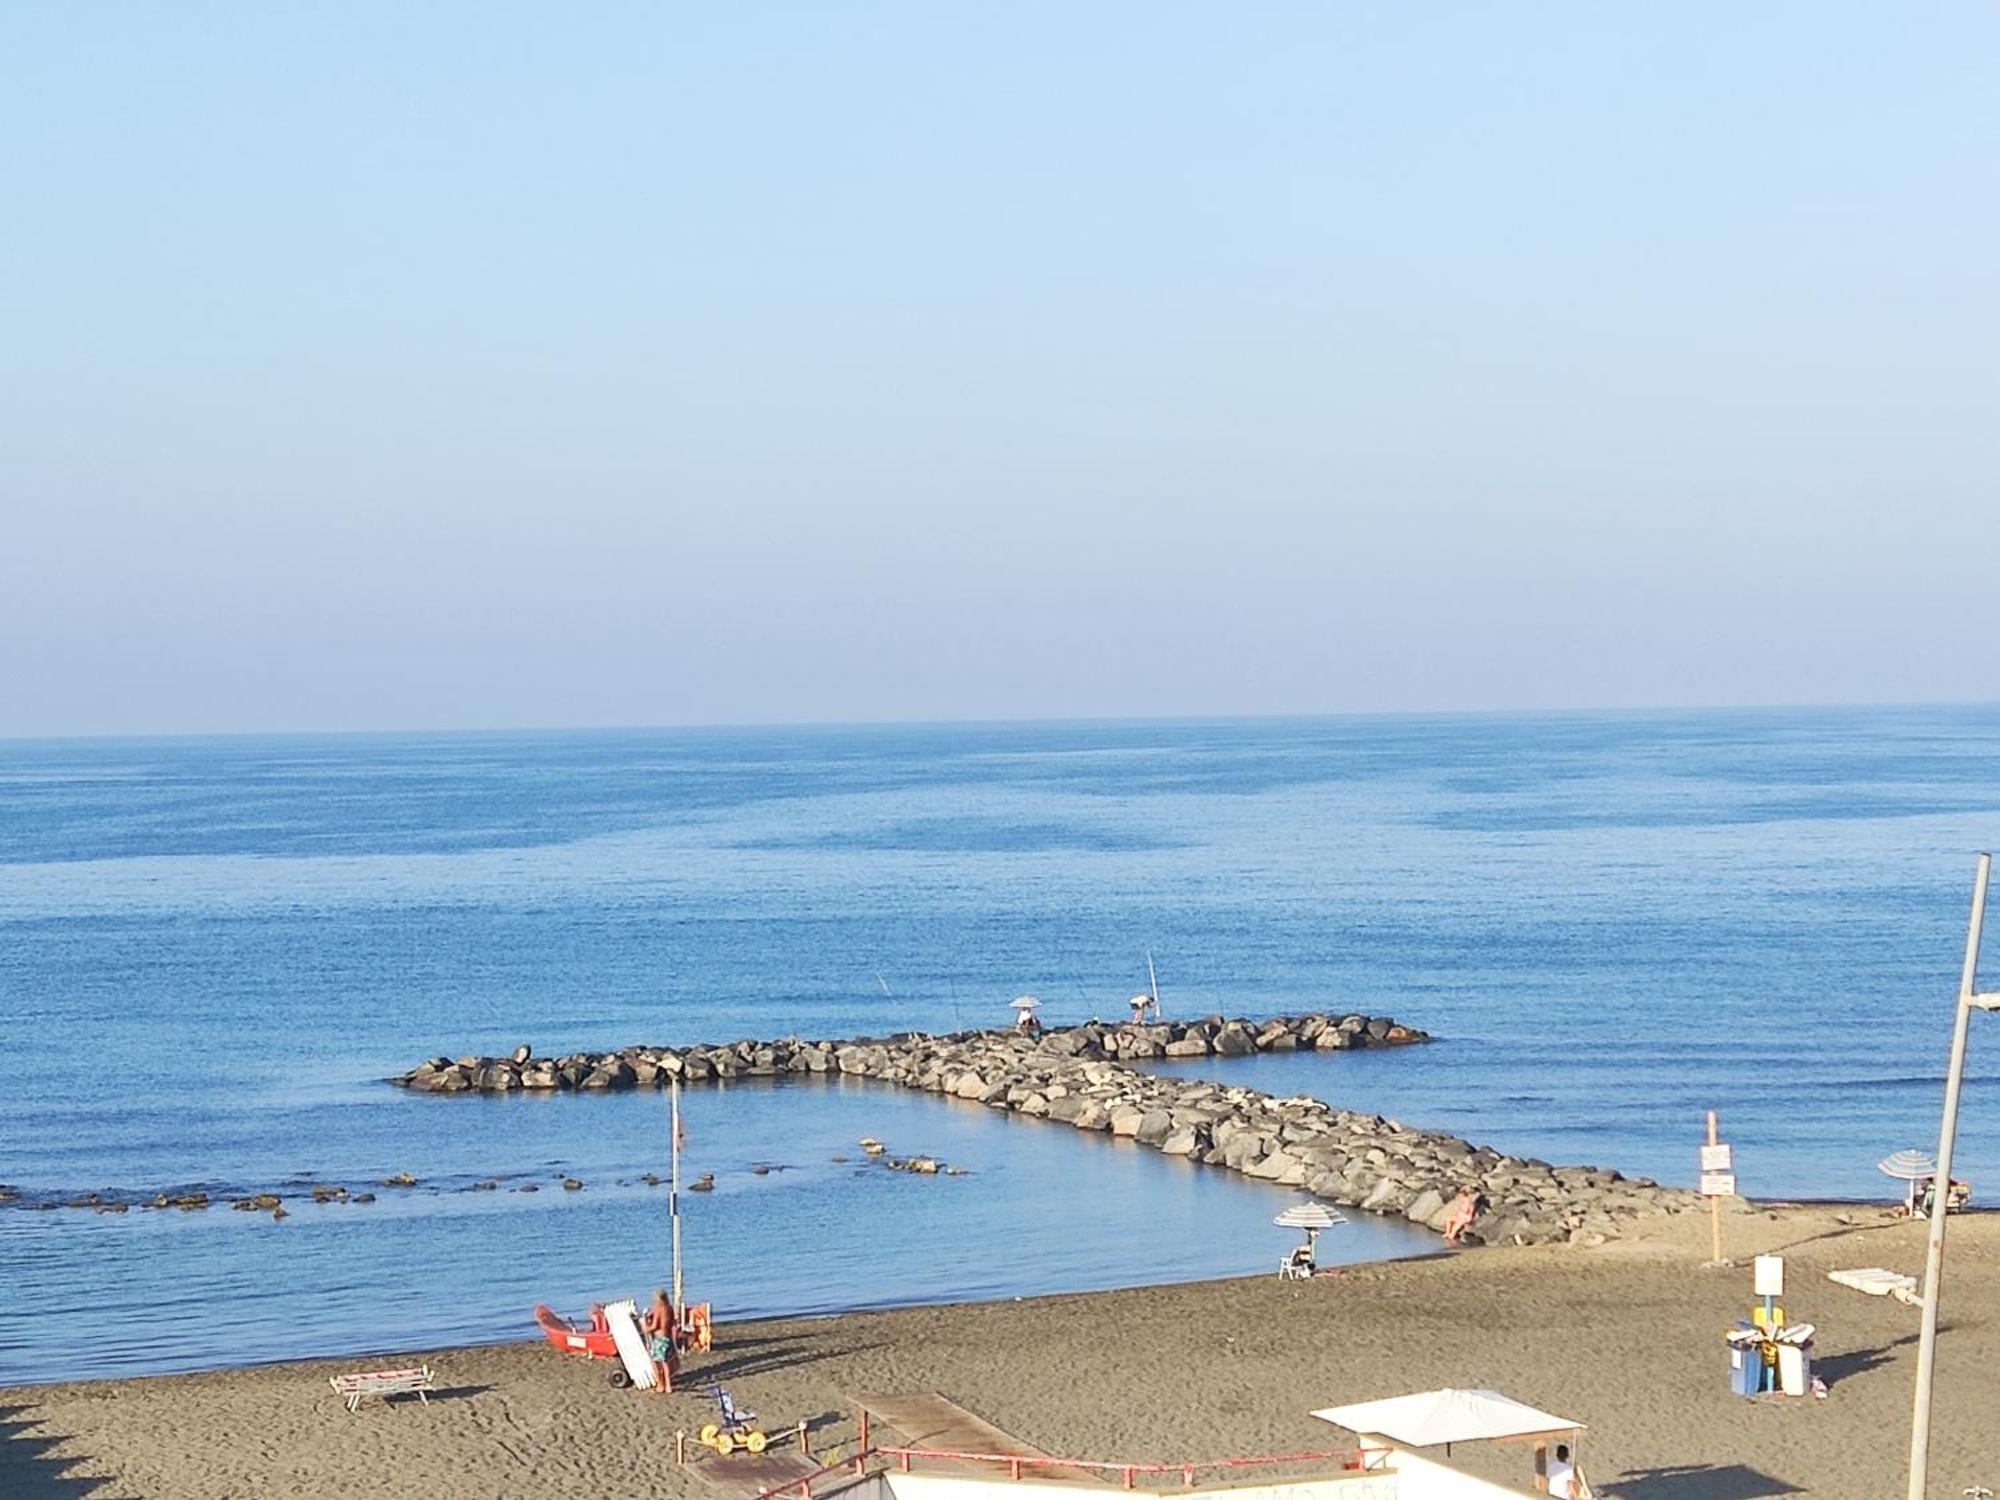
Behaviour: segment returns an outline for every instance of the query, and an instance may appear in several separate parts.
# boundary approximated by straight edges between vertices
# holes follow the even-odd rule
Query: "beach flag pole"
[[[1926,1500],[1931,1407],[1945,1234],[1949,1213],[1952,1160],[1972,1009],[2000,1009],[2000,994],[1979,994],[1975,986],[1991,864],[1990,853],[1979,854],[1960,988],[1958,993],[1935,1172],[1925,1264],[1907,1496],[1909,1500]]]
[[[679,1205],[681,1132],[679,1079],[677,1075],[670,1077],[671,1146],[670,1155],[671,1276],[672,1286],[672,1304],[677,1328],[682,1325],[685,1315],[681,1254],[681,1226]]]

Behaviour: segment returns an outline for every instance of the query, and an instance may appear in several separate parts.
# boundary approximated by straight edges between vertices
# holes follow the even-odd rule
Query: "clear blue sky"
[[[96,4],[19,0],[0,11],[0,734],[1970,699],[2000,697],[2000,109],[2000,5],[1980,3],[1316,4]]]

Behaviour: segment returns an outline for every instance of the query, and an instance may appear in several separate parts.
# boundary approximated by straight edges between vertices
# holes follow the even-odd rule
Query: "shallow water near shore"
[[[115,1375],[300,1358],[317,1354],[532,1337],[538,1301],[578,1315],[588,1301],[645,1294],[668,1277],[668,1190],[641,1177],[664,1172],[665,1097],[629,1094],[600,1098],[429,1099],[405,1095],[364,1130],[326,1147],[358,1170],[332,1179],[377,1201],[312,1203],[304,1183],[287,1187],[289,1219],[230,1211],[134,1210],[124,1215],[17,1211],[0,1220],[0,1251],[12,1275],[0,1383],[32,1378],[59,1360],[62,1375]],[[690,1092],[683,1119],[688,1174],[715,1174],[712,1192],[686,1194],[683,1220],[689,1294],[730,1319],[1184,1281],[1272,1266],[1294,1238],[1268,1221],[1296,1195],[1118,1141],[881,1085],[839,1080],[752,1084]],[[1435,1250],[1434,1238],[1400,1223],[1369,1219],[1323,1237],[1323,1260],[1376,1259]],[[871,1161],[856,1144],[862,1135],[936,1156],[965,1175],[916,1176]],[[399,1190],[379,1183],[383,1161],[399,1162],[419,1183]],[[77,1327],[100,1330],[78,1348]]]
[[[2000,827],[2000,710],[1869,711],[0,744],[0,1037],[12,1076],[0,1099],[0,1180],[43,1193],[284,1187],[293,1215],[0,1209],[0,1383],[528,1334],[531,1306],[645,1291],[665,1260],[664,1193],[636,1180],[666,1167],[660,1096],[492,1100],[413,1098],[378,1082],[427,1054],[950,1029],[1003,1021],[1012,995],[1035,990],[1055,1021],[1120,1014],[1155,953],[1168,1015],[1356,1009],[1394,1015],[1444,1038],[1431,1048],[1202,1063],[1213,1075],[1449,1130],[1514,1151],[1691,1183],[1703,1109],[1717,1107],[1754,1195],[1887,1196],[1876,1158],[1932,1141],[1973,860]],[[888,1089],[803,1083],[690,1092],[690,1167],[718,1172],[717,1193],[689,1199],[690,1288],[725,1316],[1074,1289],[1261,1270],[1290,1242],[1268,1222],[1287,1194],[1082,1133]],[[1996,1079],[1977,1034],[1960,1173],[2000,1190]],[[866,1134],[968,1166],[966,1177],[916,1179],[831,1159]],[[423,1183],[368,1204],[295,1204],[310,1179],[363,1188],[402,1170]],[[1356,1223],[1324,1246],[1359,1258],[1431,1246],[1392,1225]],[[116,1335],[78,1341],[79,1313]]]

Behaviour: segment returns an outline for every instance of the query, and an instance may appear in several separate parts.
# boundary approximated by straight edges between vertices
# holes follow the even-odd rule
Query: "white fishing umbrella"
[[[1019,1012],[1031,1012],[1039,1009],[1042,1003],[1038,998],[1032,995],[1022,995],[1011,1002],[1011,1008]]]
[[[1321,1202],[1309,1200],[1294,1205],[1275,1217],[1273,1223],[1280,1227],[1301,1229],[1307,1232],[1309,1253],[1316,1255],[1317,1236],[1321,1231],[1348,1222],[1344,1217]]]

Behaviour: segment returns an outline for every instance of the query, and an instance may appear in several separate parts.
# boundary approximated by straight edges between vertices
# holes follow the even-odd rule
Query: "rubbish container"
[[[1737,1332],[1729,1335],[1730,1391],[1740,1396],[1751,1397],[1760,1393],[1764,1366],[1761,1334],[1749,1324],[1740,1324]]]
[[[1731,1347],[1730,1352],[1730,1389],[1732,1393],[1741,1396],[1753,1396],[1758,1394],[1758,1382],[1761,1374],[1762,1364],[1760,1353],[1755,1348]]]

